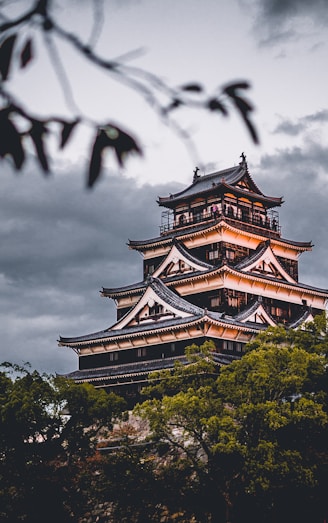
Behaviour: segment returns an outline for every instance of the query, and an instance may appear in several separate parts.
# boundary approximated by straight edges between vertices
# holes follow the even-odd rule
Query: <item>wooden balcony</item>
[[[236,217],[230,213],[224,213],[214,216],[213,213],[204,213],[192,217],[188,219],[185,218],[178,223],[173,219],[173,215],[166,215],[166,223],[162,223],[160,227],[160,234],[164,235],[176,230],[186,229],[207,223],[209,226],[223,219],[228,223],[238,228],[241,228],[249,232],[263,234],[268,237],[275,238],[279,238],[281,235],[281,228],[279,224],[279,220],[278,213],[275,211],[274,217],[271,217],[265,221],[261,220],[258,215],[249,215],[247,218],[243,217]]]

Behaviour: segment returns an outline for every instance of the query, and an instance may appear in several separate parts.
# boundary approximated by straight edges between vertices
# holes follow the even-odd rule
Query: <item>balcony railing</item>
[[[212,212],[204,212],[189,218],[184,218],[180,221],[174,221],[173,215],[167,215],[165,211],[165,219],[166,223],[162,223],[160,230],[161,236],[174,230],[191,227],[202,223],[211,221],[214,223],[224,217],[225,220],[231,224],[239,226],[240,223],[243,223],[243,228],[251,232],[259,232],[264,229],[270,232],[270,236],[277,237],[281,236],[281,227],[279,224],[279,219],[277,211],[275,211],[271,215],[264,219],[257,215],[252,215],[237,217],[235,215],[228,212],[214,215]]]

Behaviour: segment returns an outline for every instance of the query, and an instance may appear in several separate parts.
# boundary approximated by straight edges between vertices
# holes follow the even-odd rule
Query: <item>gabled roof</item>
[[[177,241],[173,241],[172,247],[162,262],[156,269],[152,276],[158,278],[162,278],[166,280],[189,274],[197,273],[212,270],[214,266],[197,258],[181,243]],[[102,296],[113,298],[117,298],[121,296],[130,295],[137,295],[143,293],[147,286],[146,282],[144,281],[133,284],[116,288],[103,288],[101,292]],[[181,261],[185,265],[181,269]]]
[[[173,291],[166,287],[159,278],[148,277],[146,281],[147,288],[145,292],[134,306],[119,320],[113,325],[105,330],[83,336],[71,338],[60,337],[59,344],[89,341],[100,339],[110,338],[114,336],[143,332],[155,325],[165,328],[182,323],[193,322],[204,316],[204,309],[192,304],[179,296]],[[156,306],[160,307],[158,314],[152,315],[149,311]]]
[[[165,319],[178,317],[183,318],[194,316],[200,316],[204,313],[203,309],[192,304],[179,296],[174,292],[164,285],[160,279],[152,277],[147,277],[147,289],[140,299],[131,310],[126,313],[111,329],[114,330],[125,328],[131,325],[135,325],[136,317],[138,317],[137,322],[150,322],[158,321],[162,317]],[[155,307],[156,305],[160,307],[160,311],[156,315],[156,320],[153,319],[149,311]]]
[[[217,266],[204,262],[192,255],[182,244],[175,242],[171,249],[166,257],[156,270],[153,276],[161,279],[165,284],[164,288],[173,288],[178,289],[180,282],[184,284],[198,280],[219,277],[228,272],[238,275],[244,278],[271,282],[275,285],[309,291],[321,296],[328,296],[328,290],[311,286],[297,281],[291,277],[276,257],[271,246],[271,241],[267,240],[266,242],[262,242],[253,253],[236,264],[231,264],[226,261],[223,265]],[[144,293],[147,287],[147,282],[143,281],[127,286],[114,289],[103,289],[102,295],[113,298],[131,295],[137,296]],[[184,260],[192,266],[196,270],[187,270],[184,272],[169,272],[164,274],[165,270],[176,256],[178,266],[178,260]]]
[[[258,249],[250,256],[244,259],[235,266],[235,268],[244,272],[248,272],[257,274],[261,274],[278,279],[281,278],[291,283],[297,283],[295,279],[290,276],[280,263],[273,252],[269,241],[259,245]]]
[[[262,193],[248,172],[246,161],[242,161],[239,165],[226,169],[202,176],[195,176],[192,184],[185,189],[179,192],[166,197],[158,197],[158,202],[160,206],[171,207],[175,207],[177,203],[183,200],[187,200],[197,195],[205,195],[211,192],[216,191],[220,188],[234,189],[241,193],[243,193],[249,197],[257,195],[261,200],[265,200],[273,206],[280,206],[283,198],[266,196]]]
[[[277,323],[271,315],[265,310],[263,306],[261,296],[251,306],[238,314],[233,318],[237,321],[241,321],[242,323],[251,322],[263,324],[273,326],[275,326]]]
[[[295,320],[290,324],[289,323],[289,328],[294,329],[296,329],[302,326],[304,323],[311,322],[313,321],[314,317],[309,307],[307,307],[305,311],[300,315],[300,317]]]
[[[159,277],[165,273],[165,277],[179,273],[186,272],[186,270],[182,271],[180,262],[184,263],[188,272],[200,271],[204,271],[209,270],[214,268],[214,266],[208,263],[203,261],[192,255],[190,251],[180,242],[174,241],[174,242],[169,252],[165,258],[160,264],[154,272],[152,277]]]

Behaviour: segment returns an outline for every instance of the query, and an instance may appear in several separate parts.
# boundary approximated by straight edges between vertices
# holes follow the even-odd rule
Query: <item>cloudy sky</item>
[[[1,359],[20,363],[27,361],[41,371],[62,373],[75,370],[78,360],[72,351],[57,346],[58,336],[81,335],[111,326],[115,319],[115,305],[99,295],[100,288],[132,283],[142,278],[141,256],[127,248],[127,239],[143,239],[158,235],[161,215],[155,200],[190,184],[195,163],[201,165],[202,174],[236,165],[242,151],[246,153],[250,172],[264,193],[285,198],[279,216],[284,237],[300,241],[313,240],[314,252],[303,254],[300,263],[300,281],[328,289],[327,271],[328,121],[328,38],[328,6],[326,0],[201,0],[107,0],[95,2],[103,12],[92,33],[93,2],[73,0],[55,11],[60,23],[86,41],[92,41],[98,54],[107,58],[125,56],[129,64],[151,71],[173,86],[199,81],[209,93],[230,81],[248,80],[252,87],[246,95],[256,108],[253,119],[260,135],[260,145],[253,144],[240,118],[233,114],[227,119],[194,111],[182,111],[179,123],[194,140],[192,152],[174,132],[164,124],[139,95],[85,63],[67,47],[57,42],[62,64],[69,79],[73,102],[62,94],[58,73],[54,73],[37,28],[31,28],[36,50],[33,63],[23,71],[11,75],[11,88],[18,99],[37,115],[60,114],[66,116],[79,111],[87,118],[116,121],[137,136],[144,150],[144,157],[129,160],[124,169],[119,169],[109,156],[101,181],[90,191],[85,188],[86,162],[90,144],[88,133],[78,134],[61,156],[52,143],[48,144],[53,154],[51,177],[43,177],[32,155],[23,172],[16,173],[6,160],[1,165],[0,206],[0,293]],[[12,4],[18,9],[31,2],[18,1]]]

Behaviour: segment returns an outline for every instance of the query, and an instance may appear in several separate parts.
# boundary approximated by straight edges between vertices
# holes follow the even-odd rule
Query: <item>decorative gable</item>
[[[174,244],[166,257],[163,261],[157,268],[153,274],[153,276],[159,278],[164,278],[179,275],[186,274],[198,271],[205,271],[213,267],[209,264],[200,261],[193,257],[184,247],[180,245]]]
[[[267,312],[264,308],[261,302],[257,302],[256,304],[247,311],[247,310],[242,313],[234,318],[244,323],[250,322],[255,323],[271,326],[275,326],[277,324],[274,320]]]
[[[241,270],[243,271],[270,277],[287,281],[291,283],[296,283],[296,280],[293,279],[283,267],[280,263],[271,249],[269,244],[261,253],[254,256],[251,256],[248,260],[244,260],[243,263],[239,264]]]
[[[203,311],[199,308],[190,304],[169,289],[165,288],[163,284],[157,282],[152,278],[144,294],[132,309],[111,328],[115,330],[123,329],[137,325],[141,325],[149,323],[156,323],[160,321],[166,321],[172,319],[183,318],[190,317]]]
[[[236,185],[236,187],[238,187],[244,190],[251,191],[252,189],[247,179],[243,178],[243,179],[239,181]]]

